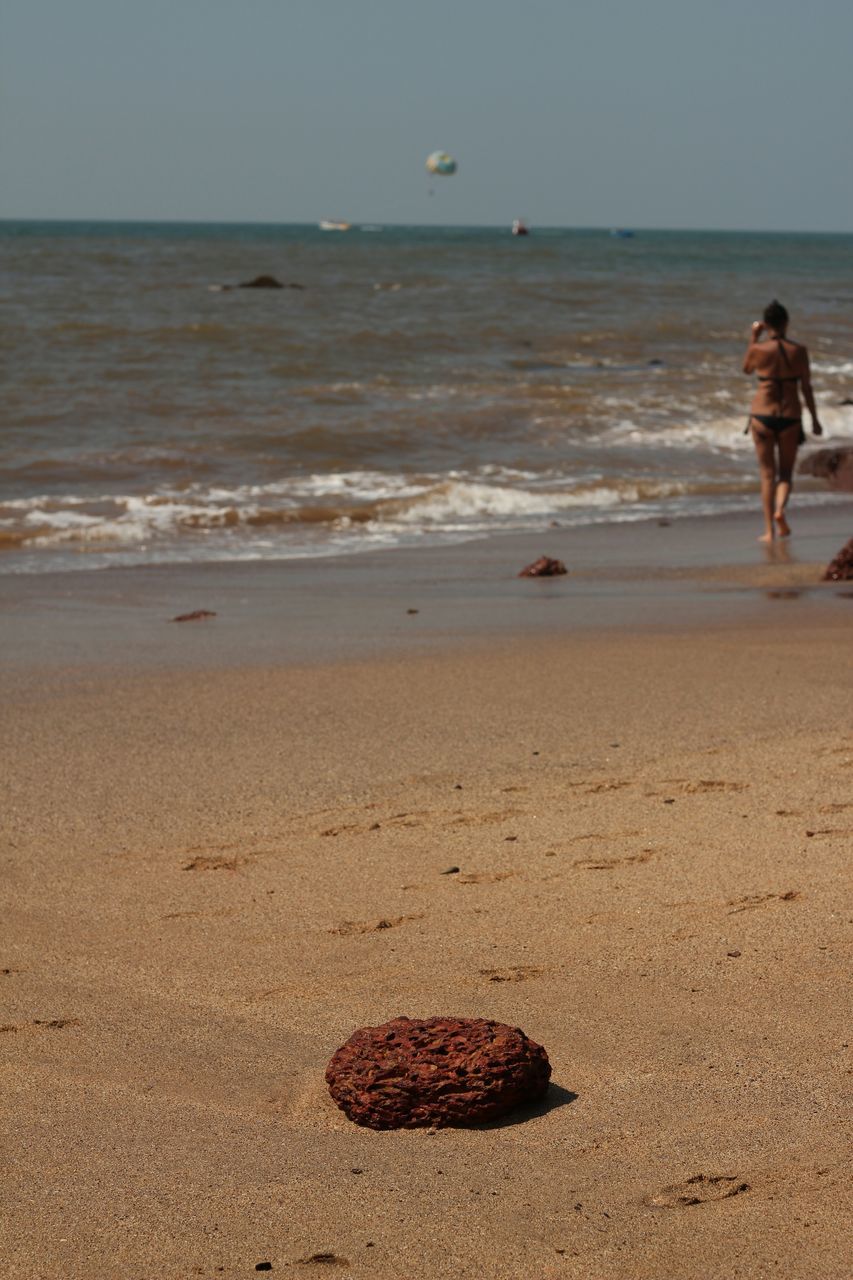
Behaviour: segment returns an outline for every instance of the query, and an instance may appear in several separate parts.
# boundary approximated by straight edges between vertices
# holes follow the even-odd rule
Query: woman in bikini
[[[792,485],[792,478],[798,447],[805,440],[798,386],[802,386],[804,398],[812,419],[812,432],[816,437],[822,434],[811,385],[808,353],[806,347],[787,338],[788,312],[777,300],[765,309],[763,322],[754,322],[743,365],[744,373],[758,375],[758,386],[753,401],[747,430],[751,429],[759,464],[765,531],[759,541],[770,543],[775,536],[788,537],[791,531],[784,515]]]

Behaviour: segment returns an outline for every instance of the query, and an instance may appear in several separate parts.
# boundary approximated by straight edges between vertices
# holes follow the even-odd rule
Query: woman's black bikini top
[[[800,375],[779,376],[759,375],[759,382],[774,383],[780,410],[783,408],[783,398],[784,390],[782,384],[786,382],[799,382]],[[786,366],[790,369],[791,363],[784,345],[784,341],[781,337],[777,337],[776,340],[779,346],[779,352],[783,359]]]

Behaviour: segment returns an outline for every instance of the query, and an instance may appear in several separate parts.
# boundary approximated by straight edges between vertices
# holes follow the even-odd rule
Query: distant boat
[[[325,231],[337,231],[341,232],[350,230],[351,225],[349,222],[332,220],[321,220],[318,225],[320,230]]]
[[[515,219],[512,224],[512,234],[516,236],[525,236],[529,234],[529,229],[522,219]]]
[[[623,229],[612,229],[609,234],[616,238],[627,239],[634,238],[635,232],[631,230]]]

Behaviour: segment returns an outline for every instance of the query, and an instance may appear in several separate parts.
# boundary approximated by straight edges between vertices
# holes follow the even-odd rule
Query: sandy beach
[[[0,960],[4,1149],[0,1243],[3,1276],[62,1280],[332,1274],[412,1280],[465,1276],[494,1280],[644,1280],[778,1276],[827,1280],[849,1276],[849,859],[853,821],[849,589],[818,583],[820,568],[845,539],[850,507],[798,513],[799,537],[773,558],[759,554],[745,519],[589,530],[315,564],[111,571],[3,580],[3,934]],[[483,1016],[518,1025],[549,1051],[554,1083],[541,1106],[480,1129],[377,1133],[352,1125],[328,1097],[322,1075],[331,1054],[353,1029],[401,1014]],[[570,565],[566,579],[526,583],[513,573],[544,550]],[[181,627],[168,618],[203,606],[217,617]]]

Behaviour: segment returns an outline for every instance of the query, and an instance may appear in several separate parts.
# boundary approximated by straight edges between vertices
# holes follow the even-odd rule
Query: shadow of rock
[[[500,1119],[471,1127],[476,1129],[487,1130],[499,1129],[528,1122],[572,1103],[578,1098],[577,1094],[554,1083],[550,1083],[545,1093],[536,1101],[517,1108]]]

